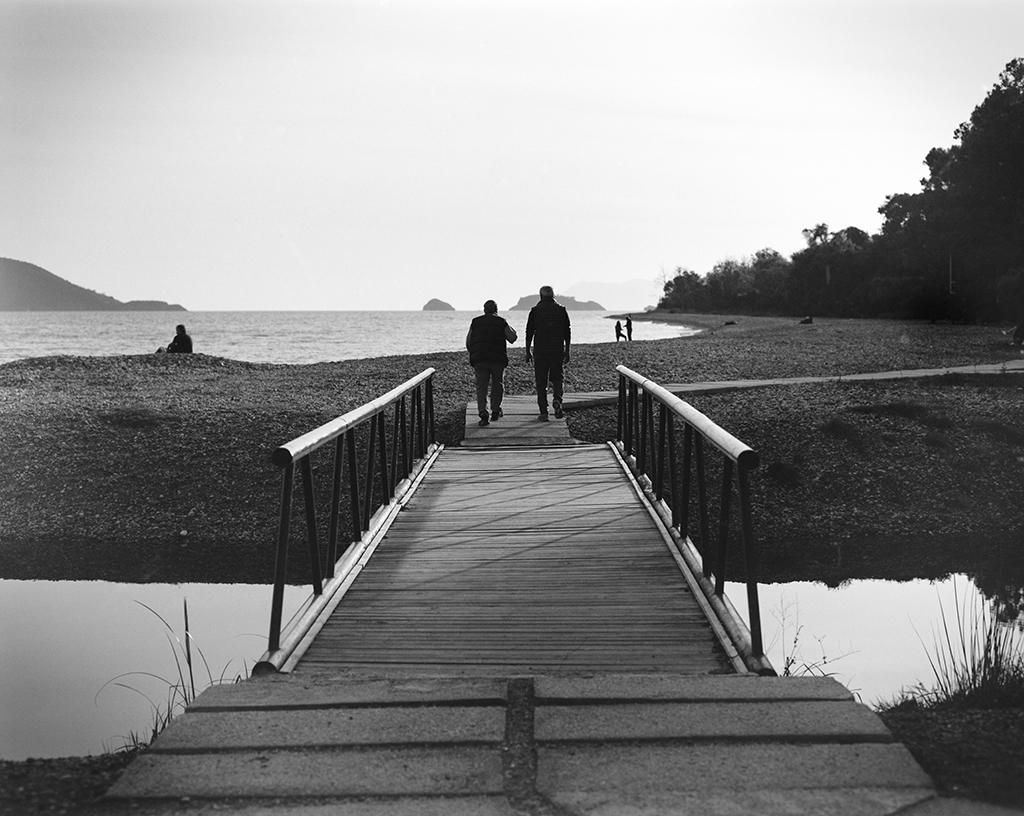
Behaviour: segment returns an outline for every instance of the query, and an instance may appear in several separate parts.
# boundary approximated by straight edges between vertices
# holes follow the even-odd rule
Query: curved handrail
[[[674,413],[701,433],[706,440],[714,445],[724,454],[748,471],[756,468],[759,463],[759,455],[747,445],[719,426],[698,410],[660,385],[622,365],[617,365],[616,370],[646,392],[650,394]]]
[[[344,552],[338,559],[338,541],[343,511],[348,513],[352,531],[351,546],[371,536],[375,525],[402,496],[411,478],[421,469],[421,463],[437,449],[432,386],[435,369],[428,368],[385,394],[278,447],[272,453],[272,461],[283,470],[282,491],[268,650],[260,664],[261,670],[279,669],[282,662],[282,616],[295,471],[298,466],[301,476],[313,596],[303,609],[317,607],[314,601],[325,593],[320,563],[321,558],[310,455],[334,441],[333,475],[326,557],[326,578],[333,587],[336,568],[345,568]],[[355,430],[368,423],[369,427],[365,460],[365,476],[360,486]],[[385,411],[394,406],[389,460]],[[348,509],[342,510],[342,485],[348,481]],[[379,477],[380,501],[374,510],[374,480]],[[309,617],[301,610],[291,622]],[[406,410],[407,396],[411,407]]]
[[[696,571],[699,583],[712,605],[739,620],[724,593],[733,482],[735,472],[746,579],[750,637],[730,635],[752,670],[775,674],[764,655],[757,587],[757,556],[753,530],[749,474],[760,463],[757,452],[661,385],[619,364],[617,447],[637,474],[638,479],[679,545],[680,552]],[[711,524],[705,466],[705,442],[722,453],[722,483],[720,495],[717,547],[712,548]],[[698,516],[694,533],[699,545],[689,536],[691,494],[695,494]],[[683,422],[682,467],[677,468],[676,418]],[[660,405],[658,425],[655,429],[654,402]]]
[[[272,460],[276,466],[283,467],[294,462],[351,429],[361,424],[399,400],[421,383],[432,378],[436,372],[434,368],[429,368],[385,394],[309,432],[280,446],[272,453]]]

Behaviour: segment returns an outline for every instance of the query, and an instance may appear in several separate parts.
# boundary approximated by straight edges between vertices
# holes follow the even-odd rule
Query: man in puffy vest
[[[466,345],[475,374],[476,392],[480,426],[487,426],[489,422],[498,420],[502,415],[503,381],[504,371],[508,364],[506,344],[516,342],[517,334],[504,318],[498,317],[496,301],[489,300],[484,303],[484,314],[473,319],[466,340]],[[487,410],[487,400],[488,386],[490,386],[490,415]]]
[[[545,285],[539,289],[540,301],[530,310],[526,331],[526,361],[533,359],[540,421],[548,421],[547,383],[550,379],[553,392],[552,401],[556,418],[562,418],[563,378],[563,364],[569,362],[571,333],[569,316],[565,307],[555,301],[553,288]],[[531,343],[534,350],[531,356]]]

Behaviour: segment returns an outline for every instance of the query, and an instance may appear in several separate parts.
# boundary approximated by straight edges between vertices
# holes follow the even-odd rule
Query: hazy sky
[[[469,310],[494,297],[502,309],[546,282],[559,291],[583,281],[652,280],[680,265],[706,273],[717,261],[771,247],[788,255],[803,245],[801,230],[818,222],[877,231],[885,195],[917,189],[928,149],[948,144],[1010,59],[1024,55],[1024,3],[1019,0],[700,1],[358,0],[0,0],[0,255],[31,262],[73,282],[123,300],[160,298],[194,309],[418,309],[432,296]]]

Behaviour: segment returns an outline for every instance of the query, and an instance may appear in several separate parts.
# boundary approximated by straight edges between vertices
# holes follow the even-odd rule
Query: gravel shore
[[[271,578],[281,474],[269,461],[273,448],[389,390],[428,367],[434,367],[438,436],[450,446],[462,438],[465,406],[474,396],[465,353],[447,353],[301,365],[252,364],[198,354],[37,358],[0,365],[0,425],[8,448],[0,464],[0,501],[9,510],[0,517],[0,577],[149,581],[268,582]],[[754,485],[757,523],[770,534],[781,565],[805,544],[900,538],[948,539],[970,534],[999,537],[1024,530],[1019,496],[1024,482],[1019,432],[1024,426],[1024,380],[1014,375],[953,381],[791,386],[692,398],[692,404],[763,454]],[[663,383],[820,375],[998,362],[1020,356],[997,327],[822,319],[807,327],[786,319],[671,315],[671,319],[707,327],[701,335],[670,340],[578,346],[567,372],[567,391],[615,390],[618,362]],[[569,412],[570,427],[577,438],[602,442],[615,434],[611,408]],[[532,375],[518,345],[506,377],[508,393],[531,393]],[[851,546],[845,564],[855,564],[856,548]]]

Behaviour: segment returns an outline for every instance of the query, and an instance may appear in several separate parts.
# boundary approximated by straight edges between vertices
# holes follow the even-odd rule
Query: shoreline
[[[34,358],[0,365],[0,425],[10,443],[0,469],[0,500],[12,510],[0,517],[0,577],[150,581],[262,582],[273,573],[266,531],[275,529],[280,473],[268,462],[272,449],[382,394],[429,366],[434,368],[438,433],[444,444],[459,444],[464,430],[465,405],[475,398],[464,351],[308,364],[245,363],[201,354]],[[1014,488],[1024,492],[1024,479],[1015,463],[1013,427],[1024,427],[1021,391],[965,381],[940,388],[933,382],[838,383],[778,386],[725,394],[692,394],[687,401],[763,455],[755,475],[759,515],[781,540],[780,555],[806,545],[821,558],[833,542],[894,538],[917,551],[925,542],[965,535],[1002,536],[1023,528],[1022,509],[1003,507]],[[566,392],[615,391],[619,362],[661,383],[836,375],[1005,361],[1020,356],[993,327],[840,320],[802,326],[789,319],[751,318],[717,331],[665,340],[579,346],[566,370]],[[569,411],[570,428],[579,439],[603,442],[615,433],[614,408]],[[505,378],[507,394],[532,393],[532,369],[513,349]],[[945,488],[929,493],[916,484],[925,461]],[[986,509],[974,512],[961,498],[975,493]],[[908,418],[884,406],[917,403]],[[878,490],[873,473],[884,473],[889,490]],[[47,556],[56,541],[65,544],[58,559]],[[825,434],[818,426],[831,418],[838,424]],[[226,558],[221,551],[245,552],[245,558]]]

